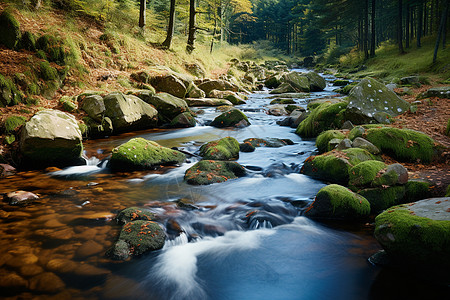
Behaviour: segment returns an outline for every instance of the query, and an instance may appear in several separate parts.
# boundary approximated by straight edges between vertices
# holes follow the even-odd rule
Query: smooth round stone
[[[71,260],[67,259],[62,259],[56,258],[58,259],[53,259],[48,262],[46,268],[50,271],[57,273],[70,273],[74,271],[78,266],[79,265],[75,262]]]
[[[26,264],[28,265],[23,265],[19,270],[20,275],[27,277],[35,276],[44,272],[44,269],[38,265],[34,264]]]
[[[60,221],[56,219],[51,219],[53,220],[48,220],[48,221],[44,223],[44,227],[49,228],[53,228],[62,227],[66,225],[60,222]]]
[[[10,289],[23,289],[28,287],[28,282],[23,278],[15,273],[6,273],[8,274],[4,274],[0,275],[0,286],[1,288]]]
[[[53,273],[49,272],[46,272],[31,278],[29,284],[29,286],[30,290],[38,292],[47,293],[55,293],[59,292],[63,289],[65,288],[65,283],[58,276]]]
[[[38,261],[38,257],[36,255],[29,253],[25,254],[22,254],[14,257],[6,262],[6,265],[13,267],[19,267],[23,265],[32,264],[36,263]]]
[[[83,244],[77,249],[75,254],[77,258],[83,258],[97,254],[103,251],[103,249],[104,249],[102,245],[92,240],[89,240]]]
[[[111,273],[109,270],[100,268],[87,264],[80,264],[74,271],[75,274],[79,276],[91,277],[104,276],[105,276]]]

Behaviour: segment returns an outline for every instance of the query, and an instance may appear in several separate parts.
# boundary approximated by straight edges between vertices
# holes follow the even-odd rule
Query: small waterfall
[[[96,156],[89,158],[83,155],[83,157],[86,161],[86,165],[76,166],[69,167],[62,170],[50,173],[51,176],[62,177],[82,176],[97,173],[105,169],[109,160],[104,160],[100,161]]]
[[[183,245],[188,243],[188,237],[186,233],[182,232],[180,235],[175,238],[171,240],[166,240],[164,247],[164,250],[169,248],[175,246]]]

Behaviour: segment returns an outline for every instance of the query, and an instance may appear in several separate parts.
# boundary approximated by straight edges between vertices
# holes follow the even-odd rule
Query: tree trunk
[[[140,0],[140,7],[139,22],[139,26],[143,34],[145,32],[146,18],[146,0]]]
[[[410,44],[410,6],[408,2],[406,5],[406,11],[405,30],[406,28],[405,35],[405,47],[408,48],[409,48]]]
[[[434,52],[433,59],[433,63],[435,63],[437,59],[437,54],[441,37],[442,33],[443,35],[445,24],[446,26],[447,19],[446,21],[449,8],[449,4],[450,0],[447,0],[445,4],[445,8],[443,9],[437,36]]]
[[[417,48],[420,48],[421,46],[421,41],[423,29],[423,3],[419,3],[418,8],[418,13],[417,11],[418,16],[417,21]]]
[[[369,20],[368,15],[369,0],[365,0],[364,13],[364,39],[363,44],[365,60],[369,58],[368,45],[368,31],[369,29],[368,18]]]
[[[42,4],[42,0],[34,0],[34,8],[35,10],[39,10]]]
[[[170,49],[171,44],[173,36],[174,30],[175,14],[175,10],[176,0],[170,0],[170,4],[169,21],[167,32],[167,35],[165,40],[162,44],[163,47],[167,49]]]
[[[372,0],[371,17],[371,36],[370,53],[370,57],[375,57],[376,39],[376,28],[375,23],[376,5],[376,0]]]
[[[210,53],[214,52],[213,51],[214,41],[216,33],[217,27],[217,14],[215,10],[214,17],[214,26],[212,36],[210,48]]]
[[[402,22],[402,11],[403,5],[402,0],[398,0],[398,10],[397,29],[397,35],[399,51],[402,55],[404,53],[403,42],[403,36],[402,29],[403,31]]]
[[[189,16],[189,21],[188,38],[187,43],[186,50],[190,55],[195,48],[194,44],[195,42],[196,36],[195,38],[196,32],[196,15],[195,4],[195,0],[190,0],[189,5],[190,5]]]

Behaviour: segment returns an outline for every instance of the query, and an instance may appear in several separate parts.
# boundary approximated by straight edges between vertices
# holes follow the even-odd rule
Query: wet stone
[[[19,270],[20,275],[24,276],[25,277],[29,277],[34,276],[40,274],[44,272],[44,269],[40,266],[36,264],[27,264],[22,266],[21,266]]]
[[[10,204],[10,205],[14,205],[21,206],[27,205],[39,199],[37,195],[30,192],[24,191],[17,191],[6,194],[6,196],[4,196],[4,200]]]
[[[46,272],[31,278],[29,286],[29,288],[33,291],[45,293],[55,293],[59,292],[65,288],[65,285],[63,281],[58,276],[53,273],[49,272]]]
[[[8,274],[4,274],[0,275],[0,288],[4,288],[10,290],[21,290],[28,287],[28,282],[23,278],[15,273],[6,273]]]
[[[83,258],[97,254],[103,251],[103,246],[100,244],[92,240],[89,240],[79,247],[76,251],[76,257],[79,258]]]
[[[71,260],[67,259],[62,259],[56,258],[58,259],[53,259],[48,262],[46,268],[50,271],[57,273],[69,273],[74,271],[77,267],[77,263]]]

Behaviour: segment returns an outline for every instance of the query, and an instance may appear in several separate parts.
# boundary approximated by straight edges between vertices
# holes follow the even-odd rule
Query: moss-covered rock
[[[419,160],[424,163],[429,163],[432,161],[434,153],[434,140],[422,132],[406,129],[391,128],[385,127],[387,128],[376,128],[368,129],[365,138],[379,148],[382,152],[392,156],[401,161],[408,161],[415,162]]]
[[[19,41],[20,39],[20,25],[16,18],[8,11],[6,10],[0,14],[0,44],[4,45],[10,49],[14,49]]]
[[[416,202],[416,201],[425,199],[430,198],[432,194],[431,191],[432,186],[430,182],[422,180],[409,180],[406,184],[405,186],[406,190],[405,198],[405,202]],[[448,196],[450,195],[445,195]]]
[[[164,147],[153,141],[146,140],[142,138],[134,138],[129,141],[113,149],[109,165],[112,169],[117,170],[151,169],[161,165],[173,165],[182,163],[185,159],[185,155],[181,152]]]
[[[447,126],[445,132],[446,135],[450,137],[450,118],[447,122]]]
[[[345,134],[341,131],[337,130],[328,130],[326,131],[325,131],[320,134],[319,135],[316,140],[316,145],[318,149],[319,153],[322,153],[330,151],[334,149],[335,148],[331,146],[329,142],[334,139],[337,139],[342,140],[345,138]]]
[[[170,127],[179,128],[194,127],[196,126],[196,122],[195,118],[192,114],[191,112],[185,112],[178,115],[174,118],[172,119],[170,123]]]
[[[89,116],[90,117],[98,122],[101,122],[104,117],[105,110],[106,110],[103,99],[104,98],[99,95],[86,95],[83,97],[78,96],[77,99],[81,99],[82,103],[81,107]]]
[[[239,158],[239,143],[235,138],[231,137],[226,137],[219,140],[213,141],[205,144],[200,147],[200,154],[204,159],[211,160],[235,160]]]
[[[446,193],[446,197],[450,197],[450,184],[447,188]]]
[[[360,137],[357,137],[353,140],[352,147],[364,149],[373,154],[376,155],[380,154],[381,151],[374,145],[370,142]]]
[[[371,208],[371,213],[374,214],[378,213],[388,208],[399,204],[404,202],[405,194],[405,186],[394,186],[390,187],[386,187],[370,188],[362,189],[357,192],[364,197],[369,201]]]
[[[288,145],[294,145],[293,141],[292,141],[288,139],[268,138],[263,139],[261,138],[248,138],[243,141],[243,142],[251,145],[254,147],[267,147],[276,148]]]
[[[240,97],[236,94],[234,93],[226,96],[223,98],[229,101],[234,105],[236,105],[245,104],[246,102]]]
[[[182,99],[165,92],[161,93],[154,94],[153,96],[151,92],[143,91],[139,91],[135,95],[146,102],[154,106],[162,118],[170,120],[182,113],[188,111],[188,106],[186,102]]]
[[[286,73],[282,75],[281,80],[283,83],[287,83],[288,84],[294,88],[294,92],[309,92],[310,90],[310,81],[306,75],[293,71],[292,72]],[[280,89],[280,87],[277,88]]]
[[[370,186],[377,176],[380,171],[386,168],[386,164],[380,161],[372,160],[368,160],[370,161],[365,161],[358,164],[350,169],[349,176],[349,186],[359,187]]]
[[[387,186],[402,185],[408,183],[408,172],[406,168],[400,164],[396,163],[390,165],[385,169],[381,170],[373,181],[371,186]]]
[[[237,109],[233,109],[226,112],[225,112],[218,116],[212,121],[211,126],[218,127],[218,128],[231,127],[245,127],[250,125],[250,123],[247,117],[244,113]]]
[[[349,178],[350,169],[361,162],[375,159],[375,157],[365,150],[357,148],[352,148],[341,151],[332,151],[321,155],[309,157],[305,162],[301,170],[301,173],[321,180],[347,185]]]
[[[25,117],[21,116],[9,116],[5,121],[4,128],[4,132],[7,134],[12,134],[16,132],[20,127],[26,123],[26,121]]]
[[[83,135],[89,138],[100,138],[109,136],[113,134],[113,125],[111,119],[107,117],[105,117],[100,121],[95,120],[90,117],[85,117],[84,116],[83,121],[86,127],[86,133]]]
[[[275,99],[270,102],[271,105],[276,104],[284,104],[282,105],[289,104],[296,104],[296,103],[293,99],[287,98],[277,98],[279,99]]]
[[[31,51],[35,51],[36,49],[36,40],[34,35],[30,32],[27,31],[22,34],[19,44],[21,49],[25,49]]]
[[[5,77],[0,74],[0,107],[12,106],[22,102],[23,95],[22,94],[17,88],[14,83],[9,77]]]
[[[55,36],[49,34],[45,34],[37,39],[36,44],[36,49],[40,50],[44,52],[46,57],[49,61],[54,62],[60,65],[65,65],[68,57],[71,53],[66,52],[64,46],[64,41],[55,37]]]
[[[432,198],[413,203],[397,206],[386,211],[376,217],[375,237],[391,258],[409,265],[417,265],[434,266],[446,269],[450,267],[450,257],[448,254],[450,247],[450,198]]]
[[[78,105],[73,100],[73,98],[66,96],[62,96],[59,101],[62,106],[63,110],[69,112],[74,112],[78,110]]]
[[[321,189],[316,196],[315,201],[309,206],[305,212],[305,216],[312,218],[325,219],[342,219],[346,220],[351,219],[359,219],[368,216],[370,212],[370,203],[363,197],[342,186],[334,184],[331,184]]]
[[[344,102],[338,103],[324,103],[320,105],[311,112],[306,119],[301,122],[297,128],[296,133],[297,134],[303,137],[314,137],[318,135],[323,131],[331,129],[340,128],[344,122],[343,113],[348,104]]]
[[[116,219],[119,224],[124,224],[138,220],[150,221],[154,221],[155,219],[155,215],[148,209],[136,207],[130,207],[121,211],[117,214]]]
[[[326,85],[326,83],[325,79],[315,72],[308,72],[310,73],[306,73],[305,75],[309,80],[310,91],[313,92],[321,91],[325,89]]]
[[[202,160],[197,163],[186,171],[184,178],[188,184],[197,185],[206,185],[216,183],[224,182],[230,179],[235,179],[239,177],[245,176],[246,172],[244,168],[236,162],[224,161]]]
[[[50,81],[58,80],[59,78],[58,72],[55,68],[51,66],[49,62],[45,61],[44,61],[40,63],[40,76],[43,80]]]

